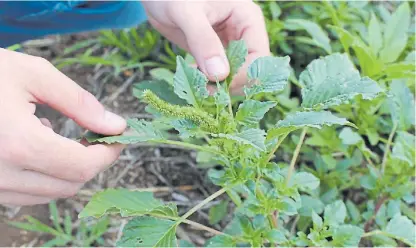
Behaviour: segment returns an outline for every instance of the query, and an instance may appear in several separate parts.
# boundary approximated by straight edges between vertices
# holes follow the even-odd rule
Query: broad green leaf
[[[155,94],[161,99],[169,103],[177,105],[187,105],[186,101],[178,97],[175,93],[173,89],[173,86],[168,83],[165,81],[143,81],[141,82],[133,85],[133,95],[141,99],[143,91],[148,90],[152,91]]]
[[[222,219],[226,216],[228,207],[228,201],[221,201],[221,202],[213,206],[209,209],[209,221],[211,225],[219,223]]]
[[[373,13],[372,12],[371,17],[368,29],[368,38],[369,46],[374,54],[377,55],[378,51],[381,49],[383,40],[382,39],[382,34],[380,24],[375,14]]]
[[[401,238],[415,245],[415,241],[416,239],[415,235],[416,233],[415,224],[408,218],[404,216],[397,215],[397,216],[390,220],[386,227],[386,232],[393,235]]]
[[[271,243],[281,244],[282,243],[287,242],[287,238],[285,237],[284,233],[276,229],[273,229],[269,231],[264,235],[267,240]]]
[[[165,68],[154,68],[149,71],[149,73],[152,77],[153,78],[159,80],[165,81],[170,84],[168,85],[173,85],[173,83],[174,73],[171,71]]]
[[[127,125],[131,128],[137,133],[139,137],[141,137],[145,140],[155,140],[162,139],[164,138],[161,132],[152,126],[152,124],[153,123],[142,120],[136,119],[128,119],[127,121]]]
[[[302,106],[306,108],[315,108],[319,107],[326,108],[336,106],[348,102],[358,95],[361,95],[363,99],[372,99],[379,95],[384,90],[374,81],[367,77],[361,78],[358,71],[356,70],[346,54],[342,54],[336,53],[313,61],[307,66],[306,70],[302,72],[299,78],[300,83],[304,85],[302,89],[302,97],[303,99]]]
[[[392,218],[397,215],[401,215],[401,208],[400,210],[401,201],[399,200],[391,200],[388,202],[387,209],[387,217]]]
[[[222,134],[214,135],[212,136],[217,136],[221,138],[224,138],[232,140],[237,142],[241,144],[249,145],[259,150],[263,151],[266,149],[265,144],[265,131],[260,129],[250,128],[236,134]]]
[[[374,189],[376,187],[377,179],[371,175],[364,175],[358,180],[360,181],[360,185],[364,188],[370,190]]]
[[[364,232],[365,231],[356,226],[350,225],[342,225],[337,227],[334,231],[333,238],[332,236],[333,242],[333,244],[338,247],[358,247],[361,238]]]
[[[350,127],[344,127],[341,132],[340,131],[339,137],[342,141],[343,144],[348,145],[355,145],[363,141],[361,137],[358,133],[353,131]]]
[[[141,216],[133,219],[127,223],[123,230],[123,234],[121,238],[117,243],[117,246],[122,247],[177,247],[176,230],[176,222],[170,220],[162,219],[158,219],[153,217],[147,216]]]
[[[185,139],[195,136],[196,134],[199,130],[197,125],[191,121],[186,119],[178,119],[171,121],[171,123],[172,127],[178,131],[179,133],[180,138]]]
[[[301,216],[311,216],[312,212],[319,213],[319,214],[323,212],[324,208],[324,205],[320,199],[315,198],[311,196],[305,195],[301,195],[301,202],[302,207],[298,211]]]
[[[322,219],[316,212],[312,210],[311,213],[312,221],[315,229],[319,229],[318,230],[322,228],[323,227],[323,223]]]
[[[185,100],[190,104],[196,107],[200,107],[202,100],[208,97],[209,93],[206,87],[207,83],[207,79],[203,73],[187,64],[182,57],[178,56],[177,59],[177,65],[176,72],[174,78],[174,92],[181,98]]]
[[[350,46],[353,48],[356,55],[359,61],[360,66],[362,75],[371,77],[380,73],[383,73],[383,64],[372,51],[369,47],[362,42],[358,41],[356,41]]]
[[[283,90],[287,84],[287,81],[290,75],[290,64],[289,66],[290,59],[288,56],[284,57],[267,57],[261,57],[257,59],[249,66],[248,71],[248,77],[251,88],[244,88],[244,92],[248,99],[255,95],[259,93],[269,93],[278,92]]]
[[[182,239],[178,241],[178,247],[196,247],[192,242]]]
[[[341,118],[334,115],[330,112],[326,111],[322,111],[316,112],[313,111],[309,112],[300,112],[290,113],[286,116],[284,120],[278,121],[275,127],[271,128],[268,134],[268,138],[271,134],[273,136],[277,136],[305,127],[309,127],[321,129],[323,126],[342,125],[353,125],[352,123],[348,122],[345,118]]]
[[[398,132],[392,151],[392,158],[400,160],[406,162],[409,166],[414,167],[415,165],[416,154],[415,147],[415,136],[409,133],[403,132]]]
[[[231,236],[221,235],[217,235],[207,241],[205,247],[236,247],[236,243],[232,237]]]
[[[324,221],[330,225],[335,225],[344,223],[344,221],[347,215],[345,204],[340,200],[338,200],[326,206],[324,212]]]
[[[391,98],[389,98],[389,105],[390,111],[393,121],[397,123],[399,130],[407,130],[411,127],[415,125],[415,100],[414,96],[410,90],[407,86],[405,82],[396,80],[394,80],[390,86],[390,92]]]
[[[108,189],[94,195],[79,215],[79,218],[89,217],[90,216],[98,218],[108,213],[117,213],[124,217],[127,216],[142,215],[154,212],[163,215],[176,217],[177,213],[176,206],[172,205],[166,205],[160,200],[154,198],[152,193],[148,192],[131,191],[126,189]]]
[[[102,135],[89,132],[87,137],[86,138],[89,143],[95,143],[93,142],[112,144],[112,143],[129,144],[133,144],[145,141],[142,137],[138,136],[129,136],[125,135],[115,136],[107,136],[107,137]]]
[[[256,127],[267,112],[276,105],[276,103],[271,101],[262,102],[250,99],[246,99],[241,105],[240,103],[238,110],[236,114],[236,120],[242,124],[249,127]]]
[[[332,53],[332,50],[330,45],[330,41],[327,34],[319,25],[314,22],[308,20],[302,19],[287,19],[285,22],[285,26],[291,30],[296,30],[303,29],[309,33],[312,36],[314,44],[319,47],[323,48],[328,54]]]
[[[383,39],[383,47],[380,52],[380,57],[383,62],[388,63],[396,61],[407,44],[408,34],[407,34],[411,19],[411,14],[409,5],[407,2],[403,2],[392,15],[390,19],[385,28]]]
[[[348,52],[349,49],[353,43],[356,38],[350,33],[346,30],[337,26],[329,25],[328,26],[337,33],[338,37],[339,38],[344,49],[344,52]]]
[[[226,50],[226,54],[229,61],[230,67],[230,74],[231,78],[236,74],[245,61],[246,56],[247,58],[248,51],[244,40],[239,40],[237,41],[231,41],[228,46]]]
[[[295,185],[299,185],[297,186],[302,189],[307,189],[311,190],[315,189],[319,186],[320,182],[319,179],[312,174],[307,172],[299,172],[295,174],[293,180]]]

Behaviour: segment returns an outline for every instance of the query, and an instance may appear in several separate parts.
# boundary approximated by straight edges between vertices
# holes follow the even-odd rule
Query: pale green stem
[[[299,141],[296,147],[290,164],[288,173],[286,179],[286,184],[290,183],[289,182],[294,169],[294,167],[302,145],[308,129],[306,126],[304,129],[303,127],[302,133],[301,133]]]
[[[287,133],[283,135],[279,138],[279,139],[276,145],[268,155],[266,159],[262,164],[265,164],[269,162],[272,158],[274,154],[277,150],[286,137],[287,137],[288,133]]]
[[[226,192],[227,188],[223,188],[219,190],[195,206],[183,215],[179,220],[179,222],[181,222],[186,219],[191,215],[201,208],[206,204],[213,200],[219,196]]]
[[[388,139],[384,153],[382,162],[381,167],[381,173],[384,174],[385,169],[387,161],[389,150],[390,152],[390,147],[396,130],[397,128],[397,122],[395,122],[391,132]]]
[[[224,235],[228,236],[230,235],[226,234],[214,229],[201,224],[190,220],[184,219],[186,220],[181,220],[182,219],[180,217],[176,217],[170,216],[162,215],[151,213],[149,215],[160,218],[173,220],[175,221],[179,221],[180,219],[182,223],[185,223],[192,226],[193,226],[199,229],[204,230],[211,233],[215,235]]]
[[[215,150],[211,148],[193,144],[183,142],[179,141],[169,140],[157,140],[153,141],[150,141],[156,143],[161,143],[175,145],[194,150],[206,151],[206,152],[222,155],[220,152]]]
[[[379,230],[376,230],[362,234],[362,238],[364,238],[376,235],[381,235],[396,239],[402,242],[411,247],[416,247],[412,243],[406,240],[401,237]]]

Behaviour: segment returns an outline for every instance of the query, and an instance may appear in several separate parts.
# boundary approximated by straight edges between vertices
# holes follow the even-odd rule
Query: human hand
[[[121,145],[95,145],[85,146],[75,141],[63,137],[55,133],[50,127],[50,122],[46,119],[39,120],[34,114],[36,107],[34,103],[46,104],[59,111],[76,121],[79,125],[98,133],[109,135],[121,134],[127,126],[123,118],[106,111],[93,95],[83,89],[70,79],[60,72],[44,59],[6,50],[0,48],[0,204],[10,205],[29,205],[46,203],[55,198],[68,197],[74,195],[82,185],[114,162],[123,148]]]
[[[198,2],[186,1],[179,2],[173,1],[143,1],[150,23],[162,34],[171,41],[191,53],[194,57],[198,66],[208,77],[211,81],[215,81],[217,75],[219,80],[225,79],[229,73],[229,64],[225,54],[224,48],[229,41],[242,39],[246,42],[248,49],[248,56],[245,63],[239,73],[235,76],[231,85],[231,91],[241,95],[243,86],[247,83],[246,72],[248,65],[257,58],[262,56],[266,56],[270,54],[269,42],[261,9],[254,3],[250,1],[196,1]]]

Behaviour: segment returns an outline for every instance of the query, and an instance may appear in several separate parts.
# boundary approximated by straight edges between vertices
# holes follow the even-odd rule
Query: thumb
[[[210,81],[215,81],[218,77],[218,80],[222,80],[226,78],[230,72],[229,63],[225,53],[224,48],[220,39],[215,31],[212,27],[203,11],[186,10],[175,18],[176,23],[182,31],[184,33],[189,51],[194,57],[201,71],[205,73]]]
[[[32,74],[37,77],[35,83],[28,84],[28,89],[38,102],[46,104],[62,113],[75,121],[81,126],[97,133],[108,135],[114,135],[122,133],[126,127],[126,123],[123,118],[115,114],[105,110],[102,104],[90,93],[82,88],[77,84],[54,67],[48,62],[42,62],[37,64],[36,68],[37,72]]]

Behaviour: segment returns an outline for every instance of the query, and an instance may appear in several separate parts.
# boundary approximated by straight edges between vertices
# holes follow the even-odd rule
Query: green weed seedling
[[[53,226],[49,226],[36,219],[31,216],[26,216],[26,222],[9,222],[9,224],[17,228],[33,232],[37,232],[53,236],[54,237],[42,245],[44,247],[61,247],[66,246],[85,247],[89,247],[94,244],[105,245],[102,235],[107,232],[109,225],[109,219],[106,217],[100,219],[92,224],[88,224],[84,221],[82,219],[78,227],[74,227],[72,218],[69,213],[65,213],[62,223],[58,211],[57,207],[55,202],[51,202],[49,205],[50,216]]]
[[[279,103],[271,100],[263,101],[262,95],[279,93],[285,89],[291,72],[289,57],[262,57],[255,60],[248,68],[247,75],[250,85],[244,88],[245,99],[240,103],[233,103],[229,90],[232,79],[245,61],[247,49],[243,41],[232,41],[226,50],[232,72],[224,82],[217,82],[217,92],[211,96],[207,90],[207,79],[202,72],[188,65],[182,57],[177,56],[177,65],[173,80],[145,82],[136,85],[134,94],[147,104],[147,111],[156,117],[152,122],[135,119],[128,120],[128,124],[134,133],[117,136],[103,137],[92,134],[86,137],[91,142],[118,143],[129,144],[141,142],[172,144],[197,151],[201,154],[211,154],[211,161],[222,166],[220,170],[210,169],[208,175],[212,182],[219,186],[219,190],[180,216],[175,205],[171,203],[166,204],[148,192],[131,191],[126,189],[110,189],[97,193],[85,207],[78,217],[101,217],[108,214],[116,214],[125,217],[133,217],[124,228],[123,234],[117,245],[129,247],[177,247],[176,229],[179,224],[189,224],[215,235],[205,243],[207,247],[267,246],[358,246],[362,239],[375,237],[393,242],[397,241],[409,245],[414,245],[414,223],[396,210],[386,225],[378,225],[380,230],[364,230],[364,221],[360,217],[370,221],[373,211],[364,218],[353,202],[339,200],[327,187],[321,188],[320,181],[326,174],[323,165],[315,170],[302,166],[295,168],[303,143],[309,131],[343,126],[352,132],[358,127],[346,119],[329,112],[332,108],[359,100],[365,102],[379,97],[385,90],[369,77],[362,77],[346,54],[335,53],[311,62],[299,77],[302,96],[301,105],[272,124],[265,131],[260,124],[269,110],[278,107]],[[228,194],[230,200],[236,207],[233,220],[222,230],[217,230],[192,221],[187,218],[222,194]],[[414,136],[403,134],[395,145],[397,153],[388,159],[403,159],[404,164],[411,156],[406,147]],[[274,155],[288,135],[296,142],[291,152],[293,156],[288,163]],[[214,206],[210,211],[211,223],[215,223],[226,214],[229,200]],[[171,138],[156,127],[161,123],[174,128],[179,134],[180,140]],[[405,169],[412,165],[403,164]],[[201,140],[198,144],[191,140]],[[329,142],[336,137],[330,136]]]

